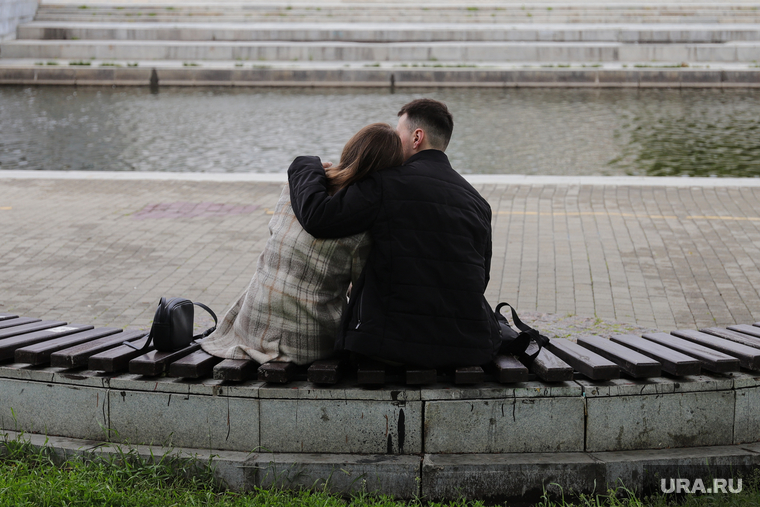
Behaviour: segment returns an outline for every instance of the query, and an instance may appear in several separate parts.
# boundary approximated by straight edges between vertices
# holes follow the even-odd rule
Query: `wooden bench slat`
[[[222,361],[222,358],[215,357],[202,350],[198,350],[171,363],[169,367],[168,375],[173,377],[188,378],[199,378],[212,373],[214,366]]]
[[[18,363],[26,363],[32,365],[41,365],[49,362],[52,353],[72,346],[88,342],[103,337],[119,333],[123,330],[116,328],[99,328],[78,332],[72,332],[62,333],[61,337],[48,340],[21,348],[15,350],[15,361]]]
[[[703,364],[697,359],[662,345],[635,335],[612,335],[610,340],[630,348],[659,362],[663,371],[675,376],[696,375],[700,373]]]
[[[214,366],[213,371],[213,379],[240,382],[252,379],[257,378],[259,365],[260,364],[253,360],[226,359]]]
[[[26,321],[12,326],[0,327],[0,339],[3,339],[21,334],[29,333],[66,324],[65,322],[55,321],[43,321],[39,319],[31,319],[21,318],[16,320],[26,319]],[[9,322],[15,322],[15,320],[10,321],[0,322],[0,326]]]
[[[760,369],[760,349],[758,349],[718,337],[710,334],[689,330],[675,330],[671,334],[706,347],[713,349],[738,359],[741,367],[755,371]]]
[[[593,380],[605,380],[616,379],[620,377],[620,369],[618,365],[611,361],[594,352],[566,339],[553,339],[545,346],[551,352],[564,361],[580,373]]]
[[[140,331],[130,330],[111,335],[57,351],[51,354],[50,359],[51,366],[61,368],[73,368],[87,366],[88,360],[91,356],[119,346],[125,341],[132,342],[137,339],[145,336],[145,331]]]
[[[363,359],[358,362],[357,367],[357,383],[365,385],[380,385],[385,383],[386,379],[386,365],[377,361]]]
[[[497,381],[500,383],[509,383],[524,382],[528,380],[529,376],[528,370],[516,357],[509,355],[498,355],[493,361],[496,371]]]
[[[42,321],[41,319],[22,317],[17,317],[15,318],[7,319],[0,321],[0,329],[5,329],[33,323]]]
[[[622,371],[635,378],[657,377],[661,375],[661,366],[659,362],[630,348],[600,337],[599,336],[578,336],[577,341],[579,345],[617,364]]]
[[[12,314],[0,313],[0,321],[4,321],[12,319],[17,319],[18,317],[18,315]]]
[[[258,380],[263,382],[276,383],[286,383],[292,381],[295,377],[298,371],[298,368],[296,364],[289,362],[276,362],[272,361],[262,364],[258,369]]]
[[[701,329],[700,331],[722,338],[737,342],[751,347],[760,348],[760,328],[747,325],[742,325],[740,326],[729,326],[728,329],[723,329],[715,327]]]
[[[140,350],[136,350],[126,345],[122,345],[91,355],[88,360],[88,369],[96,371],[101,371],[109,373],[117,372],[127,370],[129,366],[129,361],[145,353],[147,351]],[[131,342],[137,347],[141,349],[149,338],[147,337]],[[152,344],[147,350],[153,350]]]
[[[481,366],[476,366],[472,367],[464,367],[456,368],[454,372],[454,382],[456,385],[471,384],[477,384],[483,382],[485,379],[485,373]]]
[[[643,335],[643,338],[660,344],[698,359],[702,364],[702,368],[713,372],[720,373],[740,370],[739,360],[733,357],[728,355],[667,333],[648,333]]]
[[[129,361],[128,368],[129,372],[136,375],[153,376],[159,375],[167,371],[171,363],[200,349],[200,345],[196,343],[192,344],[182,349],[175,351],[161,351],[155,350],[145,353],[134,358]]]
[[[526,365],[531,373],[535,374],[539,379],[549,382],[554,382],[569,381],[573,380],[573,368],[544,347],[531,365]],[[530,355],[534,354],[538,347],[535,343],[531,343],[526,350],[526,354]]]
[[[750,325],[743,324],[739,325],[734,325],[728,326],[728,329],[746,334],[751,336],[760,338],[760,327],[754,325]]]
[[[406,367],[404,373],[404,380],[406,385],[420,385],[433,384],[437,382],[437,370],[433,369],[425,369],[417,367]]]
[[[1,333],[9,333],[11,334],[0,339],[0,360],[14,359],[15,350],[36,343],[59,337],[64,334],[69,334],[76,332],[92,329],[93,326],[73,324],[67,327],[64,322],[54,321],[41,321],[34,323],[20,326],[3,330]],[[13,330],[22,331],[22,327],[27,330],[24,332],[13,333]]]
[[[307,370],[307,381],[317,384],[336,384],[342,378],[344,369],[346,364],[346,359],[339,357],[315,361]]]

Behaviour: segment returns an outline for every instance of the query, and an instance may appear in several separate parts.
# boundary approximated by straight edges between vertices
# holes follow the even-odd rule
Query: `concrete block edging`
[[[747,374],[693,376],[680,379],[658,378],[645,381],[617,380],[606,382],[572,381],[553,385],[531,382],[509,386],[488,383],[470,388],[440,385],[417,389],[398,387],[368,390],[347,382],[330,387],[316,387],[303,381],[277,387],[252,381],[235,385],[223,385],[218,381],[187,382],[165,377],[150,381],[130,374],[111,378],[69,374],[49,369],[0,368],[0,428],[44,434],[134,444],[174,446],[250,452],[257,449],[281,453],[380,454],[384,455],[601,452],[740,444],[760,441],[760,379]]]
[[[375,69],[353,68],[333,69],[281,68],[267,67],[243,69],[150,66],[129,68],[111,68],[68,66],[0,66],[0,84],[39,85],[150,86],[152,69],[156,70],[159,86],[310,87],[392,87],[396,88],[419,87],[466,87],[509,88],[533,87],[654,88],[751,88],[760,87],[760,69],[736,70],[673,68],[582,69],[513,68],[509,69],[487,68],[413,68]]]

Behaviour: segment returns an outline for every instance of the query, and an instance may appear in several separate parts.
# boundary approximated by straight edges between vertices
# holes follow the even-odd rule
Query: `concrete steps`
[[[107,3],[42,3],[35,18],[40,21],[144,21],[167,22],[190,21],[208,22],[261,21],[289,21],[404,22],[567,23],[589,22],[596,23],[697,22],[718,23],[760,23],[760,13],[757,3],[749,2],[602,2],[501,2],[423,1],[414,5],[398,2],[283,2],[283,1],[236,3],[231,2],[211,3]]]
[[[92,74],[96,67],[157,67],[162,82],[178,83],[189,79],[193,84],[213,82],[252,83],[301,83],[301,76],[312,85],[324,75],[331,85],[342,82],[374,84],[377,78],[364,72],[375,66],[391,73],[377,82],[404,82],[403,73],[392,73],[405,68],[429,69],[409,80],[449,85],[450,79],[471,86],[488,81],[508,83],[525,81],[512,75],[518,68],[599,68],[598,76],[585,72],[569,79],[564,72],[558,82],[570,86],[611,83],[622,86],[645,83],[646,77],[622,75],[644,67],[705,69],[709,74],[691,73],[661,79],[663,87],[684,82],[689,85],[726,86],[735,80],[716,71],[744,71],[760,75],[760,2],[747,0],[720,1],[708,0],[577,0],[526,2],[485,0],[469,3],[459,0],[421,0],[413,5],[377,0],[346,1],[232,0],[99,0],[93,4],[70,0],[49,0],[42,3],[33,22],[18,26],[17,39],[0,42],[0,67],[25,68],[18,78],[12,69],[3,82],[80,81],[80,74]],[[271,71],[267,76],[219,77],[215,70],[236,72],[242,68]],[[744,72],[737,82],[755,86],[757,79]],[[92,71],[73,70],[73,66],[91,66]],[[497,73],[486,79],[479,71]],[[542,83],[546,80],[530,78],[528,82]],[[69,76],[58,81],[55,74]]]
[[[221,60],[265,62],[278,61],[403,62],[478,62],[589,63],[618,62],[625,63],[658,62],[679,64],[683,62],[696,63],[720,62],[729,63],[760,61],[760,41],[753,41],[695,44],[631,44],[612,42],[473,42],[469,41],[441,42],[375,42],[297,41],[220,41],[68,40],[16,40],[3,43],[0,47],[0,56],[8,58],[72,59],[79,60],[179,60],[188,61],[203,60],[214,61]]]
[[[760,41],[760,28],[752,24],[597,24],[552,24],[402,23],[299,23],[289,22],[273,23],[253,22],[249,23],[207,22],[135,22],[131,23],[103,22],[36,21],[18,26],[18,40],[106,40],[119,41],[130,40],[153,41],[290,41],[393,42],[493,41],[504,42],[608,42],[635,43],[720,43],[736,41]]]

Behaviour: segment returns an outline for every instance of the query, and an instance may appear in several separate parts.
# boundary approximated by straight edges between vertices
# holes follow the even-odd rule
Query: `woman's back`
[[[287,186],[280,197],[269,225],[270,237],[258,261],[257,268],[248,288],[224,316],[217,330],[202,345],[204,350],[213,355],[230,359],[253,359],[260,363],[275,360],[305,364],[328,357],[333,353],[335,338],[346,301],[345,295],[352,280],[357,280],[370,249],[370,240],[367,232],[343,238],[326,240],[314,238],[301,228],[292,210]]]

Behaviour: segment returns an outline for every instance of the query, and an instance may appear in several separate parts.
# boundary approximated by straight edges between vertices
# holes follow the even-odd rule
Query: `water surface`
[[[343,145],[360,127],[379,120],[396,125],[396,112],[407,101],[426,95],[446,102],[455,116],[455,131],[447,153],[459,172],[553,175],[760,176],[760,90],[580,89],[472,89],[407,90],[351,89],[164,88],[152,95],[147,88],[0,86],[0,169],[228,172],[284,172],[295,155],[318,155],[337,162]]]

